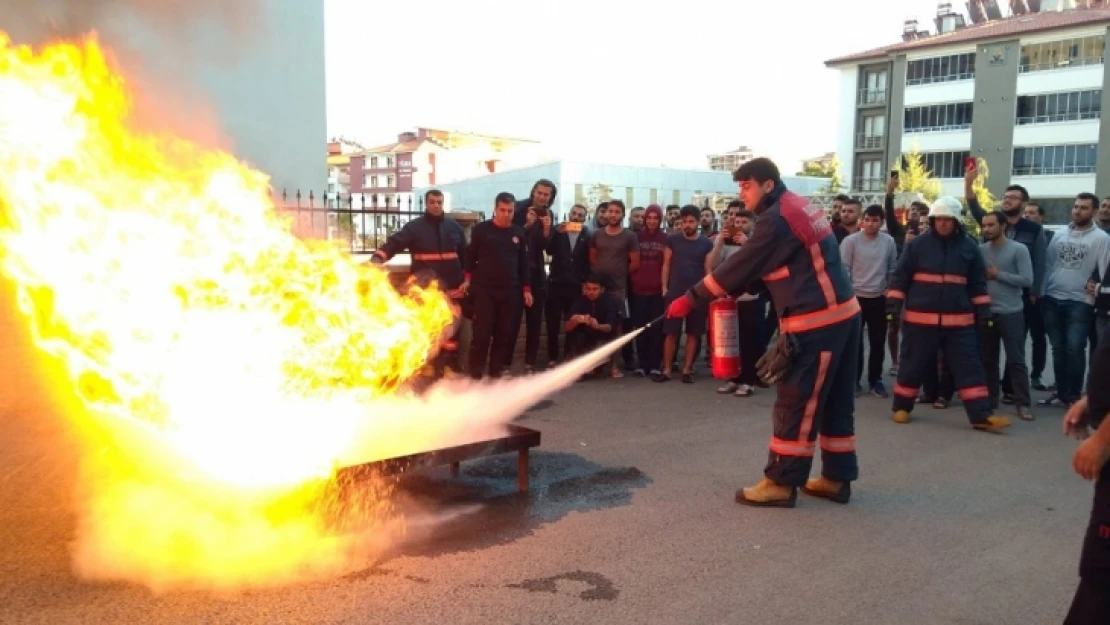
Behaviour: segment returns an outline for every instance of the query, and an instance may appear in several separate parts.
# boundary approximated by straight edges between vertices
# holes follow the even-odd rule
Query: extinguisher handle
[[[663,321],[667,316],[664,314],[649,322],[644,325],[644,329],[650,327],[658,323]]]

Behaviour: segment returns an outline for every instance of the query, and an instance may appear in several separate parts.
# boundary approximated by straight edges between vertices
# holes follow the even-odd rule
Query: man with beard
[[[766,507],[795,507],[798,487],[810,495],[846,504],[851,496],[850,484],[859,477],[854,432],[854,384],[860,328],[860,309],[842,263],[825,209],[786,189],[776,165],[767,158],[757,158],[740,166],[732,176],[739,184],[740,200],[758,216],[752,236],[725,262],[668,307],[667,318],[682,318],[715,298],[732,297],[761,288],[765,283],[777,310],[781,311],[779,340],[757,363],[760,378],[778,386],[772,421],[774,425],[763,481],[735,493],[738,504]],[[821,477],[807,480],[819,438],[823,464]]]
[[[753,395],[758,382],[756,369],[760,348],[760,336],[763,331],[764,317],[764,304],[760,296],[749,293],[744,293],[736,298],[740,360],[740,373],[716,390],[720,394],[732,394],[737,397],[748,397]],[[714,240],[714,247],[709,258],[709,263],[714,269],[718,267],[739,249],[751,236],[754,229],[755,219],[753,214],[743,208],[743,203],[736,199],[729,207],[726,221],[723,225],[720,233]]]
[[[977,325],[985,329],[991,319],[985,264],[976,243],[965,234],[958,221],[962,208],[956,197],[942,196],[930,208],[930,228],[908,243],[893,275],[887,296],[888,312],[895,316],[902,316],[903,341],[900,367],[895,386],[892,418],[896,423],[907,424],[928,369],[936,366],[938,350],[942,350],[951,370],[968,418],[974,429],[996,433],[1009,426],[1009,419],[992,415],[976,330]]]
[[[604,286],[617,309],[619,322],[614,331],[614,339],[621,335],[624,320],[628,319],[627,288],[629,273],[636,270],[639,265],[639,245],[636,235],[622,226],[625,215],[625,206],[621,200],[611,200],[604,214],[599,215],[599,221],[604,227],[591,234],[589,254],[591,270],[607,282]],[[621,353],[614,353],[611,362],[611,374],[614,379],[624,377],[616,363]],[[632,364],[626,357],[626,365]]]
[[[863,211],[861,201],[850,197],[848,200],[844,201],[839,212],[841,222],[833,227],[833,231],[838,243],[842,243],[845,238],[859,230],[860,226],[859,221]]]
[[[717,224],[716,213],[710,208],[707,207],[700,210],[700,220],[699,225],[701,232],[701,234],[708,238],[713,238],[717,233]]]
[[[525,229],[525,240],[528,248],[530,285],[534,304],[523,311],[525,330],[525,348],[524,371],[525,375],[531,374],[534,370],[537,357],[548,290],[544,253],[552,232],[552,219],[551,208],[557,196],[557,189],[551,180],[542,179],[534,183],[528,199],[517,201],[514,210],[514,224],[519,225]],[[514,325],[511,344],[507,353],[506,371],[510,368],[519,334],[520,318]],[[534,223],[528,223],[531,212],[535,214]]]
[[[1043,384],[1041,377],[1047,363],[1047,331],[1044,326],[1043,313],[1040,302],[1031,307],[1031,313],[1027,318],[1027,323],[1032,323],[1026,328],[1032,339],[1032,364],[1030,372],[1031,389],[1041,391],[1050,390]],[[1026,219],[1043,226],[1045,215],[1044,209],[1040,204],[1033,202],[1026,202],[1024,212]],[[1054,232],[1048,228],[1044,228],[1047,255],[1047,246],[1051,244]]]
[[[572,307],[581,294],[583,281],[589,273],[588,244],[590,233],[584,228],[588,210],[583,206],[576,204],[570,210],[568,222],[559,224],[548,241],[547,252],[551,257],[549,280],[549,290],[545,313],[549,362],[548,368],[555,366],[559,360],[559,336]]]
[[[467,243],[463,229],[455,220],[444,218],[444,196],[441,191],[433,189],[426,192],[424,196],[425,214],[408,222],[379,248],[370,259],[373,264],[383,264],[399,253],[407,251],[411,254],[411,272],[420,282],[427,283],[435,279],[452,300],[453,308],[460,310],[464,292],[459,288],[465,279],[463,270]],[[432,376],[438,378],[458,370],[458,340],[461,312],[457,312],[453,333],[443,344],[440,351],[432,362]]]
[[[1010,185],[1005,190],[1001,204],[1001,211],[1005,216],[1004,237],[1026,246],[1029,251],[1034,273],[1032,286],[1023,290],[1023,314],[1026,330],[1043,325],[1043,320],[1034,318],[1044,315],[1039,301],[1044,292],[1047,241],[1042,226],[1029,220],[1024,217],[1024,208],[1029,199],[1028,191],[1020,185]],[[985,213],[977,198],[973,186],[978,174],[977,162],[970,158],[965,169],[964,186],[965,196],[969,209],[980,227]],[[1010,404],[1014,402],[1012,385],[1007,373],[1002,380],[1002,402]]]
[[[1110,196],[1102,200],[1099,206],[1097,217],[1098,228],[1099,227],[1109,234],[1110,234]]]
[[[696,206],[688,205],[681,210],[680,222],[683,234],[673,234],[668,236],[663,258],[661,282],[666,303],[685,296],[686,292],[712,270],[707,258],[713,249],[713,244],[704,234],[699,232],[699,213]],[[706,331],[708,305],[702,305],[691,311],[682,318],[668,318],[663,323],[664,341],[662,371],[652,379],[657,382],[665,382],[671,380],[671,371],[677,350],[678,338],[685,328],[684,366],[682,372],[682,383],[693,383],[692,370],[701,339]]]
[[[1098,197],[1090,193],[1081,193],[1075,199],[1072,211],[1072,222],[1054,237],[1048,251],[1044,304],[1045,324],[1051,346],[1056,391],[1050,398],[1039,401],[1039,405],[1071,404],[1078,400],[1081,394],[1086,366],[1085,349],[1089,339],[1093,313],[1092,298],[1087,285],[1093,273],[1104,275],[1110,258],[1110,236],[1094,225],[1094,215],[1098,202]]]
[[[885,293],[896,264],[896,244],[890,235],[880,231],[883,220],[883,209],[877,205],[868,206],[861,229],[846,237],[840,244],[840,253],[862,311],[862,322],[867,328],[870,353],[867,361],[868,389],[872,396],[883,398],[889,397],[882,381],[882,366],[884,361],[887,330]],[[862,335],[858,349],[859,366],[856,387],[858,392],[863,390],[859,383],[864,371],[864,349]],[[846,204],[842,216],[846,219],[854,205]]]
[[[678,221],[680,215],[681,207],[675,204],[667,206],[665,211],[666,221],[666,233],[669,234],[675,233],[679,231]]]
[[[980,246],[986,262],[987,285],[993,322],[979,335],[983,345],[982,352],[992,408],[998,408],[999,396],[998,372],[999,366],[999,342],[1005,347],[1005,368],[1013,388],[1017,414],[1022,420],[1032,420],[1029,376],[1025,360],[1025,334],[1022,289],[1032,285],[1032,267],[1027,248],[1008,239],[1001,233],[1005,217],[998,211],[993,211],[983,216],[982,227],[985,242]]]
[[[634,207],[629,215],[629,227],[634,233],[638,233],[643,229],[644,225],[645,207]]]

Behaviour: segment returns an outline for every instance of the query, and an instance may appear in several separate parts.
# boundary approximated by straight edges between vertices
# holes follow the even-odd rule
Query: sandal
[[[692,384],[693,382],[692,373],[683,373],[681,379],[684,384]]]
[[[652,376],[652,381],[659,383],[670,381],[671,378],[669,374],[659,372]]]

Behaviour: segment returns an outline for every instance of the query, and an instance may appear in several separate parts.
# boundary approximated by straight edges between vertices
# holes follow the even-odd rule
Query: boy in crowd
[[[673,234],[668,237],[662,272],[662,283],[666,289],[664,294],[666,306],[675,299],[684,296],[686,292],[710,273],[709,256],[714,247],[708,238],[699,232],[699,211],[696,206],[688,205],[681,209],[680,216],[681,234]],[[665,337],[663,355],[662,372],[653,378],[657,383],[669,381],[677,348],[678,337],[682,332],[685,324],[686,341],[682,377],[683,383],[693,383],[692,370],[701,337],[705,334],[707,322],[707,308],[701,305],[684,318],[667,319],[664,323]]]
[[[616,325],[619,321],[613,301],[605,296],[601,277],[592,273],[582,285],[582,294],[571,307],[570,316],[565,326],[566,336],[565,351],[569,360],[585,354],[608,341]],[[604,375],[604,363],[593,371],[594,376]]]

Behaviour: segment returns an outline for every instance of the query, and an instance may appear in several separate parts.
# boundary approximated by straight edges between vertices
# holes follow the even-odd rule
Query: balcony
[[[882,150],[884,146],[886,138],[884,135],[878,135],[862,133],[858,133],[856,137],[856,148],[859,150]]]
[[[867,88],[859,90],[857,102],[858,106],[874,106],[885,105],[887,101],[887,91],[885,88],[877,89],[870,89]]]
[[[1073,121],[1080,121],[1099,120],[1101,117],[1101,110],[1090,110],[1082,111],[1074,110],[1061,113],[1027,116],[1020,116],[1016,118],[1017,125],[1045,124]]]
[[[885,190],[885,181],[883,178],[857,178],[853,186],[853,191],[864,192],[877,192]]]

